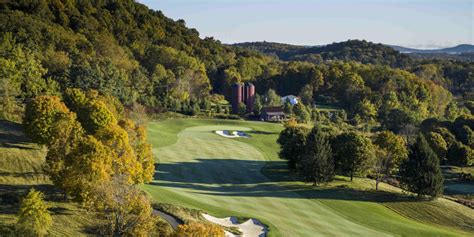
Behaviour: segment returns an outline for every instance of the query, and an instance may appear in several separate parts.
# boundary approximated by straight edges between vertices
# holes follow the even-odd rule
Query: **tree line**
[[[456,94],[469,94],[472,87],[472,62],[434,61],[424,62],[412,61],[388,47],[363,41],[349,41],[318,48],[294,47],[287,46],[286,51],[305,51],[309,54],[323,55],[320,61],[294,59],[283,61],[244,47],[224,45],[212,38],[200,39],[197,30],[188,28],[183,20],[173,21],[159,11],[154,11],[134,1],[102,1],[94,2],[72,1],[5,1],[0,4],[1,59],[3,77],[0,89],[2,116],[20,120],[25,99],[40,95],[60,95],[67,88],[78,88],[86,91],[92,89],[116,97],[126,106],[143,105],[148,112],[174,111],[192,115],[199,111],[205,111],[208,104],[215,103],[213,93],[230,99],[230,87],[233,83],[250,81],[256,85],[257,93],[263,95],[271,88],[281,95],[298,95],[305,99],[307,105],[326,103],[342,107],[352,119],[363,122],[374,120],[393,130],[398,129],[396,123],[410,121],[420,122],[429,117],[443,117],[447,107],[458,109],[462,104],[453,103],[449,91]],[[403,117],[407,121],[390,121],[394,114]]]
[[[360,132],[354,131],[336,132],[317,125],[312,128],[296,123],[289,123],[279,136],[278,141],[280,148],[279,156],[287,161],[289,169],[297,173],[303,180],[317,185],[333,180],[336,174],[348,176],[352,182],[354,176],[369,176],[375,178],[377,191],[380,183],[390,177],[395,177],[400,180],[401,186],[420,196],[439,197],[443,192],[443,177],[440,166],[440,159],[430,146],[424,135],[420,133],[413,144],[408,145],[404,138],[389,131],[382,131],[370,136]]]

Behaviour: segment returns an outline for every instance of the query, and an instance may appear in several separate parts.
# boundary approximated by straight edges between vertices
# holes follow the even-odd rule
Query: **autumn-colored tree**
[[[81,90],[77,88],[67,88],[64,93],[64,101],[68,108],[69,108],[77,113],[81,110],[83,110],[86,105],[90,100],[91,98],[87,97],[85,93]]]
[[[53,96],[41,96],[35,98],[28,103],[26,107],[24,122],[25,127],[26,131],[31,138],[37,143],[47,145],[51,143],[55,134],[54,135],[54,130],[55,126],[60,120],[68,119],[72,116],[69,110],[59,97]]]
[[[94,134],[98,129],[117,123],[117,119],[111,111],[111,109],[117,113],[115,104],[107,105],[104,101],[106,100],[100,100],[100,96],[98,92],[93,90],[90,90],[85,93],[82,90],[74,88],[68,88],[65,93],[65,101],[68,107],[72,110],[77,113],[78,119],[81,123],[82,127],[90,134]]]
[[[81,139],[76,147],[66,158],[64,162],[66,171],[64,176],[62,178],[62,186],[66,191],[69,194],[79,200],[84,201],[89,197],[94,186],[99,183],[103,183],[109,181],[113,175],[112,166],[112,156],[109,148],[103,145],[102,143],[92,136],[88,135]]]
[[[84,132],[81,126],[76,120],[75,114],[70,112],[68,108],[62,103],[58,97],[52,96],[42,96],[34,99],[27,104],[24,123],[27,132],[34,141],[48,146],[48,152],[46,158],[45,172],[49,175],[54,184],[61,188],[65,188],[64,183],[67,178],[66,165],[66,158],[76,147]]]
[[[179,225],[177,230],[175,234],[173,235],[176,237],[181,237],[185,236],[190,237],[210,237],[208,236],[217,237],[222,237],[226,236],[224,230],[220,227],[214,224],[207,224],[195,222],[194,222],[186,224],[180,225]]]
[[[125,175],[128,179],[130,183],[138,183],[143,182],[142,179],[143,168],[141,163],[138,162],[136,155],[130,143],[128,134],[123,128],[118,125],[112,125],[99,129],[94,136],[110,149],[113,158],[113,162],[112,166],[114,174],[119,175]]]
[[[152,181],[155,169],[154,164],[154,158],[151,145],[147,141],[147,136],[146,129],[143,125],[135,124],[132,120],[124,119],[119,121],[119,125],[127,132],[130,140],[130,143],[133,148],[138,161],[142,167],[142,172],[140,182],[148,182]]]
[[[47,205],[44,200],[44,194],[38,191],[31,189],[25,198],[23,198],[18,215],[16,227],[19,236],[45,236],[48,232],[52,225],[52,218]]]
[[[116,119],[112,113],[102,101],[97,100],[93,100],[86,104],[83,113],[79,113],[79,118],[81,119],[81,123],[85,130],[92,134],[96,132],[96,131],[100,129],[117,123]]]
[[[52,136],[48,145],[48,150],[46,158],[46,164],[44,168],[45,173],[48,174],[53,183],[57,186],[63,189],[66,189],[65,182],[66,184],[69,176],[68,173],[72,167],[68,167],[67,160],[75,158],[70,157],[70,153],[74,151],[85,134],[79,122],[75,118],[75,114],[71,113],[69,115],[53,124],[51,131]]]
[[[120,175],[114,177],[111,181],[98,184],[94,188],[92,197],[88,203],[89,206],[99,211],[99,215],[106,219],[106,224],[100,229],[103,235],[122,236],[148,236],[153,230],[157,221],[153,214],[153,210],[149,198],[137,187],[128,183],[128,178]]]

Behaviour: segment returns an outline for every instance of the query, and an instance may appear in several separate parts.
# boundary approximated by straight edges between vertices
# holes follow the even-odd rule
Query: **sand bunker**
[[[235,227],[239,229],[242,233],[242,235],[236,235],[225,230],[225,235],[231,237],[237,236],[252,237],[264,237],[268,231],[266,227],[262,223],[255,219],[250,219],[243,223],[239,224],[236,218],[234,217],[219,218],[206,214],[202,214],[205,219],[211,222],[222,226],[229,227]]]
[[[219,130],[214,132],[217,134],[228,138],[248,138],[249,136],[245,133],[241,131],[231,131],[233,132],[226,130]]]

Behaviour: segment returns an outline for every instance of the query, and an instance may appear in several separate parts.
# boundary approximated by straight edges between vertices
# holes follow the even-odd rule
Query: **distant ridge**
[[[473,53],[474,51],[474,45],[468,44],[463,44],[452,47],[439,49],[418,49],[399,46],[391,45],[386,45],[402,53],[411,53],[430,54],[440,54],[438,53],[452,54]]]

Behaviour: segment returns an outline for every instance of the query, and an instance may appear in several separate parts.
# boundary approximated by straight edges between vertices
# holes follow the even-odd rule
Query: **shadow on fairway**
[[[197,162],[190,162],[168,163],[158,165],[155,175],[155,181],[150,184],[165,187],[181,188],[188,189],[195,193],[200,194],[219,196],[264,197],[292,198],[299,199],[305,198],[316,199],[346,200],[357,201],[382,202],[415,201],[412,197],[405,195],[382,191],[362,190],[356,190],[346,186],[336,187],[314,187],[310,185],[285,184],[285,181],[293,181],[286,167],[286,162],[280,161],[273,162],[249,160],[223,159],[197,159]],[[264,176],[261,171],[266,174]]]

